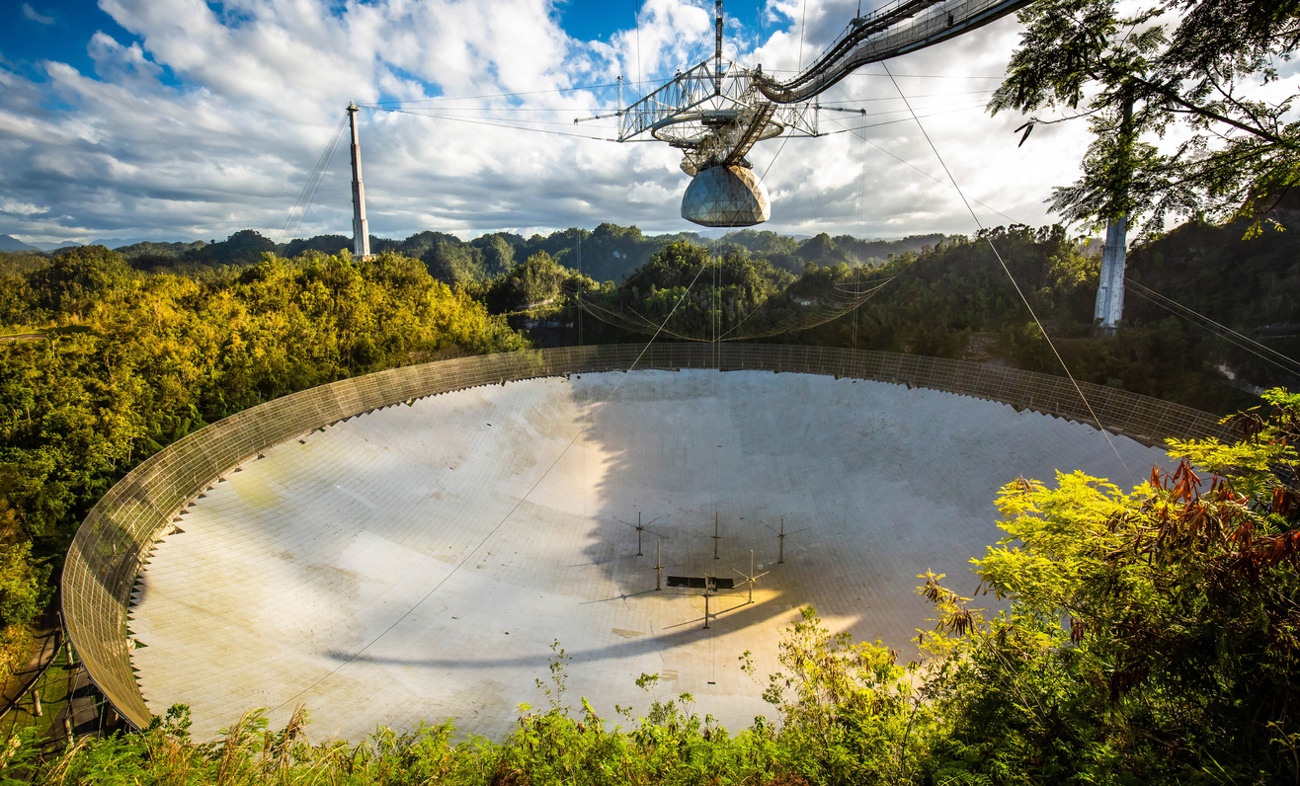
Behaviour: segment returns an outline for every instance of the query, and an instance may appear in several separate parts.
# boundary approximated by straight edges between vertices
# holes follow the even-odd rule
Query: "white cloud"
[[[29,3],[24,2],[21,7],[21,10],[24,18],[42,25],[53,25],[56,20],[51,16],[39,12]]]
[[[102,32],[95,32],[88,46],[88,53],[95,65],[95,71],[101,81],[119,84],[126,84],[136,82],[152,82],[158,79],[162,70],[157,64],[148,60],[139,44],[133,44],[127,47],[123,46],[110,36]]]
[[[48,206],[41,206],[29,203],[6,200],[0,201],[0,213],[3,213],[20,216],[32,216],[49,212]]]
[[[364,169],[372,231],[395,237],[430,228],[469,235],[500,229],[527,232],[610,221],[662,232],[698,228],[678,218],[679,199],[689,179],[677,169],[680,154],[660,143],[617,144],[536,132],[610,137],[616,129],[612,120],[574,126],[573,119],[614,109],[615,89],[571,89],[627,77],[625,101],[635,98],[638,73],[649,83],[712,53],[712,3],[705,0],[643,0],[640,21],[601,41],[579,41],[565,33],[551,0],[386,0],[338,4],[314,0],[232,0],[221,7],[198,0],[100,0],[101,9],[139,42],[99,33],[85,44],[94,74],[49,61],[41,83],[0,67],[7,102],[0,109],[0,191],[15,204],[50,206],[26,217],[7,210],[1,231],[55,241],[108,234],[213,238],[247,227],[277,235],[351,99],[365,106],[396,98],[423,116],[366,110],[361,113]],[[823,103],[869,113],[822,112],[827,137],[760,143],[750,157],[774,196],[773,230],[893,236],[928,231],[971,232],[975,226],[882,68],[870,65],[821,97]],[[1022,149],[1012,131],[1022,118],[986,115],[983,107],[1015,41],[1016,23],[1008,18],[960,39],[889,63],[966,195],[1027,224],[1050,221],[1042,204],[1052,186],[1072,181],[1086,140],[1082,124],[1041,127]],[[799,59],[803,0],[770,0],[756,30],[733,27],[727,48],[744,64],[793,69]],[[299,234],[350,232],[347,148],[338,148]],[[802,60],[807,63],[835,37],[856,11],[856,1],[807,4]],[[987,223],[1006,223],[1008,219],[976,204]]]

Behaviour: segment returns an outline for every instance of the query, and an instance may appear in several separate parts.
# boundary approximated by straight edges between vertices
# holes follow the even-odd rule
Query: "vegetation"
[[[730,336],[744,323],[747,330],[761,332],[768,324],[767,310],[759,311],[768,301],[793,283],[796,277],[761,258],[754,258],[742,246],[726,246],[713,251],[678,240],[658,251],[620,287],[591,294],[589,307],[604,320],[642,332],[652,332],[661,324],[667,336],[700,339]]]
[[[22,658],[71,534],[100,495],[146,455],[211,421],[285,393],[356,374],[437,358],[524,346],[505,320],[548,342],[643,340],[646,324],[691,339],[739,335],[990,360],[1053,373],[1060,370],[988,242],[994,245],[1077,377],[1222,411],[1250,404],[1244,386],[1298,381],[1205,331],[1191,312],[1254,334],[1285,350],[1294,344],[1298,254],[1284,234],[1262,244],[1240,240],[1249,218],[1223,228],[1193,223],[1132,251],[1133,282],[1185,305],[1176,317],[1152,298],[1130,297],[1128,319],[1110,341],[1090,335],[1098,259],[1061,228],[999,227],[972,238],[931,236],[887,243],[821,235],[803,241],[750,229],[713,241],[674,236],[653,238],[613,225],[528,239],[499,232],[469,241],[434,232],[374,244],[382,251],[367,261],[337,250],[341,236],[295,241],[293,260],[275,255],[255,232],[238,233],[225,243],[132,247],[132,258],[93,246],[44,254],[0,254],[0,336],[40,335],[40,339],[0,341],[0,673]],[[1010,484],[998,498],[1009,538],[977,562],[986,590],[1009,601],[1005,611],[991,617],[929,575],[920,589],[935,603],[937,629],[924,633],[921,664],[900,665],[888,649],[833,635],[806,609],[781,643],[782,673],[756,683],[775,713],[744,730],[726,730],[696,713],[690,697],[651,698],[648,713],[604,718],[563,703],[563,652],[558,652],[550,707],[521,710],[519,729],[506,741],[456,740],[446,724],[406,733],[381,730],[360,746],[309,742],[305,714],[278,731],[255,713],[239,721],[218,746],[190,741],[181,708],[141,735],[82,742],[62,756],[42,757],[28,731],[0,754],[5,777],[69,782],[286,782],[611,783],[1191,783],[1296,781],[1300,733],[1291,719],[1296,638],[1297,397],[1277,390],[1248,417],[1241,445],[1177,444],[1182,468],[1127,493],[1099,478],[1061,474],[1053,486],[1026,480]],[[845,294],[884,286],[858,309],[843,308]],[[1293,209],[1285,199],[1267,215],[1285,219]],[[1218,475],[1197,481],[1193,465]]]
[[[596,281],[564,263],[574,252],[532,256],[503,276],[463,287],[543,345],[642,340],[657,332],[666,340],[765,340],[877,349],[995,362],[1055,375],[1064,373],[999,260],[999,254],[1076,377],[1225,414],[1251,404],[1258,390],[1274,385],[1300,386],[1295,364],[1277,364],[1220,328],[1228,325],[1293,358],[1300,353],[1300,321],[1291,292],[1300,281],[1300,237],[1272,233],[1267,243],[1242,240],[1248,219],[1221,227],[1192,223],[1131,251],[1127,316],[1116,337],[1103,340],[1094,336],[1092,315],[1099,264],[1095,246],[1068,235],[1063,229],[1016,226],[986,230],[973,237],[910,238],[892,245],[898,249],[933,239],[935,244],[864,260],[856,253],[877,247],[854,238],[818,236],[804,241],[746,229],[705,245],[678,239],[661,245],[620,283]],[[1265,214],[1280,221],[1292,221],[1298,210],[1289,198]],[[603,236],[636,237],[639,233],[602,230]],[[585,243],[583,253],[592,265],[594,244]]]
[[[423,261],[432,276],[450,285],[486,285],[538,253],[544,253],[562,265],[598,282],[621,282],[670,244],[681,241],[707,247],[737,245],[798,276],[807,264],[881,264],[892,254],[918,251],[943,239],[943,235],[934,234],[894,240],[864,240],[845,235],[832,238],[824,233],[802,241],[768,231],[738,230],[713,241],[692,232],[647,236],[637,228],[605,223],[590,231],[576,228],[528,238],[505,232],[490,233],[469,241],[441,232],[420,232],[401,241],[371,236],[371,249],[376,253],[387,251]],[[266,252],[293,259],[311,250],[330,255],[352,249],[352,239],[341,235],[322,235],[277,245],[254,230],[241,230],[224,241],[180,243],[143,242],[116,249],[134,269],[152,272],[205,273],[223,267],[256,264]],[[23,255],[11,254],[10,265]],[[41,260],[45,255],[33,254],[31,260]]]
[[[52,328],[41,341],[0,341],[0,634],[9,645],[0,657],[0,680],[23,650],[24,632],[50,597],[46,582],[87,510],[122,474],[161,447],[208,423],[263,401],[340,378],[443,357],[521,347],[525,341],[467,296],[431,279],[422,263],[390,253],[363,261],[311,252],[291,262],[268,254],[256,265],[222,270],[200,279],[167,274],[147,276],[132,270],[120,256],[101,247],[83,247],[56,255],[39,267],[0,265],[0,332]]]
[[[1061,364],[1045,341],[988,241],[992,242],[1076,378],[1178,402],[1207,411],[1227,413],[1252,404],[1257,390],[1272,386],[1300,387],[1300,366],[1280,363],[1222,330],[1226,325],[1292,358],[1300,356],[1300,322],[1290,293],[1300,280],[1300,238],[1290,233],[1272,234],[1266,243],[1241,239],[1248,219],[1221,227],[1190,223],[1158,240],[1132,249],[1125,319],[1114,338],[1097,338],[1091,329],[1099,259],[1059,228],[1033,229],[1021,226],[987,230],[972,238],[953,238],[918,255],[906,254],[870,271],[844,266],[814,271],[832,286],[865,287],[871,282],[890,282],[861,308],[825,325],[795,336],[801,342],[887,350],[997,362],[1049,374],[1063,374]],[[1289,220],[1297,214],[1289,199],[1268,214]]]
[[[1053,208],[1065,219],[1099,225],[1122,216],[1146,221],[1149,235],[1161,233],[1167,216],[1216,221],[1245,216],[1252,234],[1269,218],[1261,215],[1300,182],[1300,124],[1293,115],[1294,95],[1263,101],[1264,91],[1250,96],[1247,85],[1276,82],[1280,64],[1291,59],[1300,43],[1300,8],[1294,0],[1173,0],[1155,3],[1121,4],[1108,0],[1037,0],[1018,13],[1025,31],[989,108],[1025,112],[1054,107],[1067,108],[1071,116],[1088,116],[1094,139],[1084,159],[1082,180],[1054,192]],[[1162,150],[1155,141],[1168,134],[1183,139],[1173,150]]]
[[[270,730],[261,711],[250,713],[231,725],[218,745],[198,743],[188,737],[188,710],[177,706],[142,734],[83,740],[66,751],[40,761],[29,742],[15,739],[0,758],[0,774],[9,779],[65,784],[128,782],[194,784],[327,783],[360,784],[434,783],[457,784],[733,784],[762,782],[778,784],[907,783],[919,770],[925,722],[916,720],[920,707],[889,650],[877,645],[852,644],[824,629],[814,611],[807,607],[781,644],[782,674],[774,675],[767,694],[784,721],[776,725],[764,719],[734,734],[695,712],[692,696],[657,697],[658,675],[643,674],[636,682],[648,692],[651,704],[644,717],[622,707],[616,719],[600,718],[584,698],[576,712],[564,699],[566,653],[556,645],[548,686],[549,706],[543,710],[521,705],[517,731],[501,742],[475,737],[457,742],[450,723],[402,733],[382,728],[358,746],[334,741],[311,744],[306,711],[300,707],[283,730]]]
[[[1300,492],[1294,443],[1300,436],[1300,396],[1277,389],[1265,394],[1269,407],[1237,418],[1247,437],[1237,444],[1173,442],[1171,456],[1183,458],[1174,473],[1153,472],[1150,483],[1129,492],[1080,473],[1058,475],[1055,488],[1024,479],[1005,486],[997,500],[1007,538],[976,563],[985,590],[1011,600],[1010,609],[988,620],[929,576],[925,590],[940,609],[939,630],[928,643],[940,660],[925,692],[945,726],[934,747],[935,780],[962,783],[978,772],[999,782],[1280,783],[1298,780],[1295,672],[1298,665]],[[1193,466],[1216,474],[1200,478]]]
[[[486,286],[483,296],[488,308],[494,313],[528,312],[535,314],[555,311],[570,298],[597,289],[593,280],[561,265],[545,251],[539,251],[505,273]]]

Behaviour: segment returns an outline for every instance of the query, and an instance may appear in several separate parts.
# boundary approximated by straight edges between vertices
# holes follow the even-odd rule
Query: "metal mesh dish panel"
[[[723,371],[749,369],[857,378],[926,388],[992,400],[1085,423],[1094,423],[1088,408],[1069,379],[957,360],[849,349],[759,344],[679,344],[585,346],[471,357],[388,370],[299,392],[241,412],[181,439],[143,462],[105,494],[83,522],[71,545],[63,573],[62,609],[71,637],[94,682],[128,721],[141,728],[151,719],[132,670],[127,625],[133,585],[156,542],[181,509],[220,478],[266,448],[352,416],[417,398],[488,384],[562,374],[640,369],[716,368]],[[1230,437],[1213,415],[1183,406],[1093,384],[1080,383],[1099,420],[1109,430],[1152,446],[1168,438]]]

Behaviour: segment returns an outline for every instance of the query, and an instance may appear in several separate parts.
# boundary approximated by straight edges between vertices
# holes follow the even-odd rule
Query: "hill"
[[[768,231],[743,230],[713,240],[690,232],[646,236],[638,227],[604,223],[591,230],[572,228],[527,238],[508,232],[489,233],[467,241],[448,233],[426,230],[400,240],[371,236],[371,252],[391,251],[422,261],[431,275],[445,283],[464,286],[488,283],[535,254],[544,252],[557,262],[598,282],[621,283],[671,243],[684,242],[719,251],[736,245],[797,276],[810,263],[824,267],[842,263],[852,266],[884,264],[890,256],[919,251],[944,241],[941,234],[922,235],[896,240],[861,239],[846,235],[831,237],[825,234],[802,240]],[[184,271],[254,264],[267,252],[293,259],[311,251],[329,255],[351,250],[352,242],[348,236],[333,234],[296,239],[278,245],[254,230],[241,230],[224,241],[191,243],[142,241],[116,249],[137,269],[151,271]]]
[[[1230,371],[1241,383],[1255,390],[1281,384],[1300,389],[1299,364],[1282,362],[1273,353],[1300,359],[1300,254],[1300,233],[1269,229],[1267,220],[1263,235],[1246,240],[1247,221],[1243,220],[1223,226],[1187,222],[1154,242],[1132,249],[1129,260],[1125,321],[1135,325],[1149,325],[1168,320],[1217,337],[1207,348],[1209,361]],[[1300,226],[1300,193],[1293,192],[1264,216],[1284,226]],[[1264,350],[1228,333],[1227,327],[1268,348]]]
[[[40,249],[35,246],[23,242],[13,237],[6,234],[7,235],[0,235],[0,251],[39,251]]]

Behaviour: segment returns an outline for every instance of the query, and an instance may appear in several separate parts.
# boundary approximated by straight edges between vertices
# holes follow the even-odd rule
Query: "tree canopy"
[[[1217,221],[1260,214],[1300,181],[1300,123],[1291,113],[1296,97],[1265,88],[1279,81],[1280,65],[1290,60],[1300,42],[1300,3],[1295,0],[1163,0],[1121,4],[1113,0],[1037,0],[1018,14],[1025,27],[1005,79],[989,105],[992,111],[1026,112],[1055,107],[1089,118],[1094,139],[1083,161],[1084,176],[1076,183],[1053,192],[1053,207],[1066,219],[1096,225],[1125,215],[1143,220],[1148,233],[1159,233],[1170,216]],[[1180,142],[1160,145],[1166,134]]]
[[[925,692],[948,726],[936,746],[936,775],[980,772],[1004,783],[1282,783],[1300,779],[1300,728],[1295,719],[1300,661],[1300,464],[1293,444],[1300,436],[1300,396],[1277,389],[1265,393],[1266,405],[1235,418],[1243,437],[1237,443],[1171,441],[1172,470],[1155,468],[1149,482],[1128,492],[1082,473],[1059,473],[1054,486],[1023,478],[1005,486],[997,500],[1007,537],[976,563],[984,591],[1009,600],[1010,607],[990,618],[929,576],[923,589],[939,609],[938,630],[925,638],[941,666]]]
[[[414,362],[524,346],[522,338],[468,296],[432,279],[421,262],[389,253],[365,260],[310,252],[292,262],[267,254],[261,262],[199,279],[173,275],[144,275],[131,270],[119,255],[101,247],[83,247],[59,254],[32,271],[0,274],[23,298],[0,298],[0,325],[46,330],[42,340],[0,342],[0,521],[6,522],[0,542],[33,541],[37,557],[57,557],[88,509],[117,478],[159,448],[206,424],[263,401],[341,378]]]

